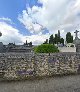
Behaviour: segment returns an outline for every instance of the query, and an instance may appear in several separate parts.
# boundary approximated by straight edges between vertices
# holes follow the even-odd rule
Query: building
[[[58,47],[59,51],[62,52],[76,52],[76,47]]]
[[[75,44],[71,43],[67,43],[66,46],[67,47],[75,47]]]
[[[18,53],[22,52],[29,53],[33,51],[32,48],[33,47],[31,42],[27,44],[19,45],[15,45],[15,43],[9,43],[8,45],[4,45],[2,44],[4,43],[0,42],[0,53],[10,52],[14,52]]]
[[[32,52],[32,47],[21,45],[16,45],[16,46],[8,48],[8,51],[6,52]]]

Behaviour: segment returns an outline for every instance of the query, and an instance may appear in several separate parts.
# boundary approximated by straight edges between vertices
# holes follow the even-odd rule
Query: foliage
[[[0,36],[2,36],[2,33],[0,31]]]
[[[64,40],[65,39],[61,38],[60,34],[60,30],[59,29],[57,35],[56,33],[54,38],[53,33],[49,38],[49,42],[47,38],[46,41],[45,40],[43,44],[49,44],[47,43],[55,45],[54,44],[62,43],[64,46]]]
[[[55,44],[62,43],[64,46],[64,39],[60,37],[60,35],[59,34],[55,34],[54,42]]]
[[[58,30],[58,36],[60,39],[60,30]]]
[[[59,41],[58,34],[55,34],[55,36],[54,40],[55,44],[58,44],[58,39]]]
[[[64,39],[62,38],[60,38],[60,44],[61,42],[64,46]]]
[[[48,44],[48,40],[47,38],[46,41],[45,40],[43,44]]]
[[[69,31],[66,35],[66,39],[67,43],[73,43],[73,37]]]
[[[52,34],[49,39],[49,44],[54,44],[54,38]]]
[[[40,45],[34,48],[34,51],[37,53],[52,53],[59,52],[58,48],[52,44],[43,44],[41,45]]]
[[[27,41],[27,39],[25,44],[28,45]]]
[[[58,30],[58,35],[57,33],[58,37],[58,41],[59,43],[61,39],[59,38],[61,38],[60,34],[60,30]]]
[[[30,45],[28,46],[32,46],[32,42],[28,43]]]

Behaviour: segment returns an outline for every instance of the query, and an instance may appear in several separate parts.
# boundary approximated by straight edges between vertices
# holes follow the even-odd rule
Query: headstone
[[[0,53],[2,53],[4,48],[3,45],[2,41],[1,43],[0,41]]]
[[[76,30],[74,33],[75,33],[75,38],[74,43],[76,47],[76,52],[80,52],[80,39],[78,37],[78,32],[80,32]]]
[[[80,52],[80,44],[77,44],[76,47],[76,52]]]
[[[80,38],[78,38],[78,32],[80,32],[76,30],[74,33],[75,33],[75,38],[76,40]]]
[[[78,69],[77,71],[80,75],[80,65],[78,65]]]

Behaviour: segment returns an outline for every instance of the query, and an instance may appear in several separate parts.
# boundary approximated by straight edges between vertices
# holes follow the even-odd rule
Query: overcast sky
[[[74,32],[76,29],[80,31],[80,0],[0,0],[0,30],[2,33],[3,34],[1,38],[0,36],[0,41],[1,41],[5,44],[9,43],[10,42],[15,42],[17,44],[21,44],[25,42],[25,40],[28,40],[28,42],[32,41],[34,45],[35,44],[40,44],[44,42],[51,34],[53,34],[57,33],[57,30],[60,30],[61,34],[61,36],[65,38],[65,34],[68,32],[71,32],[74,36]],[[79,34],[80,36],[80,33]]]

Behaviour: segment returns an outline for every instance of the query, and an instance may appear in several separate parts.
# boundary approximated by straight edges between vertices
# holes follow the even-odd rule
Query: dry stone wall
[[[80,53],[62,53],[46,54],[40,54],[24,53],[1,53],[0,56],[0,78],[7,79],[19,79],[32,77],[41,76],[47,76],[56,75],[60,74],[58,75],[66,74],[79,73],[80,71]]]

